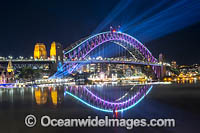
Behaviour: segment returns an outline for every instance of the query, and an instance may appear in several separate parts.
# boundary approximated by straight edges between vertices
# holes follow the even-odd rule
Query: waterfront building
[[[133,76],[133,70],[132,72],[131,68],[127,68],[129,69],[126,69],[126,77],[130,77]]]
[[[171,67],[174,69],[178,68],[177,67],[176,61],[172,61],[171,63]]]
[[[10,83],[14,81],[14,71],[11,61],[9,61],[7,68],[0,66],[0,83]]]

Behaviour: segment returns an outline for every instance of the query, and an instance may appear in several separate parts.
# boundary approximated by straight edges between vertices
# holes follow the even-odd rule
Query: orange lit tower
[[[52,59],[56,59],[56,42],[54,42],[56,41],[52,42],[50,50],[50,58]]]
[[[59,62],[63,62],[63,48],[61,44],[57,42],[55,42],[55,41],[51,43],[50,54],[50,58],[55,60]]]
[[[42,43],[37,43],[35,44],[34,53],[34,59],[47,59],[47,55],[46,46]]]

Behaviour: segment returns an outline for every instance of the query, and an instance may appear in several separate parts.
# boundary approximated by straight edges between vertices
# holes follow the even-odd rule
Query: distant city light
[[[102,71],[100,74],[100,79],[104,79],[105,77],[105,75]]]

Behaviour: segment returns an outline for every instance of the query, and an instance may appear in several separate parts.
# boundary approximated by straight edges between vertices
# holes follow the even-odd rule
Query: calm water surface
[[[54,87],[50,86],[23,88],[18,88],[8,89],[0,88],[0,133],[15,133],[32,132],[37,133],[52,132],[114,132],[118,133],[125,132],[134,132],[161,133],[179,132],[186,133],[190,132],[195,133],[200,131],[200,125],[199,127],[200,117],[200,82],[195,84],[180,84],[158,85],[153,85],[152,89],[146,97],[138,104],[133,108],[127,111],[123,112],[123,118],[144,118],[148,119],[157,118],[172,118],[176,119],[176,128],[135,128],[132,130],[128,130],[124,128],[55,128],[49,127],[47,128],[41,127],[39,121],[34,128],[30,128],[26,127],[24,123],[24,118],[29,114],[34,114],[38,118],[44,115],[48,115],[52,118],[87,118],[89,115],[93,117],[98,116],[103,118],[106,114],[107,115],[112,118],[112,114],[98,111],[91,108],[83,104],[70,96],[65,94],[66,91],[69,91],[69,86],[58,86]],[[93,93],[99,97],[106,100],[111,101],[115,101],[120,98],[127,99],[139,91],[142,86],[133,86],[129,85],[125,86],[119,85],[105,85],[103,86],[76,86],[80,89],[86,87]],[[86,93],[75,93],[80,97],[86,95]]]

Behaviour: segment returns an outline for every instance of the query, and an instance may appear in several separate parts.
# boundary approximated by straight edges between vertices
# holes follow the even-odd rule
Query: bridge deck
[[[153,64],[155,63],[141,62],[127,61],[112,61],[98,60],[90,60],[86,61],[84,60],[80,61],[82,60],[79,60],[75,61],[66,61],[63,63],[69,64],[73,63],[86,64],[91,64],[95,63],[93,64],[98,63],[107,63],[114,64],[112,63],[117,64],[131,64],[144,65],[159,66],[161,66],[161,64],[156,64],[158,63]]]

